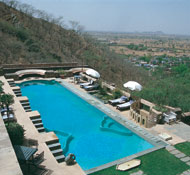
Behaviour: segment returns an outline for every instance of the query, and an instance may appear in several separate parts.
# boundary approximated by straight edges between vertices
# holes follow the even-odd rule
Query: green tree
[[[10,138],[13,145],[22,145],[24,137],[24,130],[22,126],[17,123],[13,122],[8,125],[6,125],[7,130]]]
[[[178,66],[173,68],[172,71],[173,69],[174,73],[179,75],[180,76],[184,77],[185,75],[189,70],[187,65],[183,64],[182,64]]]
[[[116,89],[113,93],[113,95],[114,99],[119,98],[123,95],[121,91],[118,89]]]
[[[3,87],[2,89],[3,83],[4,82],[0,81],[0,94],[4,93],[3,92]]]

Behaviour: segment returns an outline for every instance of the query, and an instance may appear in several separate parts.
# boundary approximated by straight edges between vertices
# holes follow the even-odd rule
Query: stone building
[[[162,112],[160,112],[154,109],[155,104],[152,103],[143,99],[139,99],[141,100],[138,100],[131,105],[130,112],[132,119],[134,120],[141,125],[142,125],[147,128],[150,128],[156,125],[162,118]]]

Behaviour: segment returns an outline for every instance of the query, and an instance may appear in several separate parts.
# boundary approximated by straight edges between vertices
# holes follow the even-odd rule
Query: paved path
[[[190,166],[190,157],[178,150],[173,146],[167,146],[166,149],[177,158],[184,162],[185,163],[189,166]],[[188,170],[187,170],[180,174],[181,175],[190,175],[190,169]]]
[[[190,134],[190,129],[189,125],[186,124],[182,122],[178,122],[177,124],[168,125],[164,125],[164,128],[172,133],[185,140],[190,141],[190,136],[189,132]]]
[[[22,175],[22,171],[21,170],[18,162],[14,151],[10,140],[5,126],[2,118],[0,113],[0,174],[3,175],[11,175],[13,174],[18,175]]]

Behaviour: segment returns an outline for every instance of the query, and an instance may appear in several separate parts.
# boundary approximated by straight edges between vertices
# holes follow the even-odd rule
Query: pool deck
[[[11,142],[2,118],[0,113],[0,116],[0,150],[0,174],[3,175],[12,175],[14,171],[14,174],[17,175],[22,175],[22,171],[21,170],[15,154],[13,149],[12,146]]]
[[[55,79],[59,82],[64,86],[82,98],[87,101],[92,105],[96,107],[121,124],[128,128],[132,131],[146,140],[155,146],[154,148],[141,152],[107,164],[94,168],[84,172],[77,163],[72,166],[68,166],[64,163],[58,163],[55,159],[45,143],[45,142],[49,140],[56,139],[57,137],[53,132],[45,133],[39,133],[34,126],[29,117],[29,112],[25,112],[17,97],[15,97],[15,103],[13,106],[18,123],[24,126],[25,130],[26,130],[25,135],[26,138],[34,139],[38,140],[39,146],[39,152],[45,151],[45,160],[42,164],[46,166],[46,168],[50,169],[54,172],[51,174],[74,175],[80,175],[87,174],[109,167],[113,165],[122,163],[130,160],[145,154],[167,146],[169,142],[169,144],[174,144],[182,142],[190,138],[188,136],[184,137],[183,134],[185,133],[189,133],[190,129],[182,124],[180,126],[176,125],[175,129],[171,126],[162,125],[162,126],[157,125],[157,126],[149,129],[142,127],[137,124],[131,119],[129,111],[119,111],[114,107],[108,104],[105,104],[96,98],[89,94],[83,89],[81,89],[79,85],[74,83],[69,79]],[[170,130],[169,134],[171,134],[174,139],[171,141],[166,142],[162,140],[158,136],[159,132],[164,132],[168,133],[168,130]],[[14,94],[12,90],[13,88],[9,86],[9,85],[4,77],[0,77],[0,80],[4,82],[4,88],[6,93]],[[181,134],[177,132],[181,127]],[[4,160],[0,158],[0,163]],[[0,169],[0,174],[2,174],[1,171]],[[31,80],[30,78],[26,80]],[[0,151],[2,149],[0,146]]]

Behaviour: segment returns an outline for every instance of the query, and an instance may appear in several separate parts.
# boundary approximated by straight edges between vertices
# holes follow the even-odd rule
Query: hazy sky
[[[25,3],[30,4],[39,9],[44,10],[56,16],[63,16],[66,21],[72,20],[80,22],[81,25],[85,26],[85,30],[111,31],[133,32],[136,31],[142,32],[145,31],[162,31],[169,34],[186,34],[190,35],[190,0],[18,0]]]

